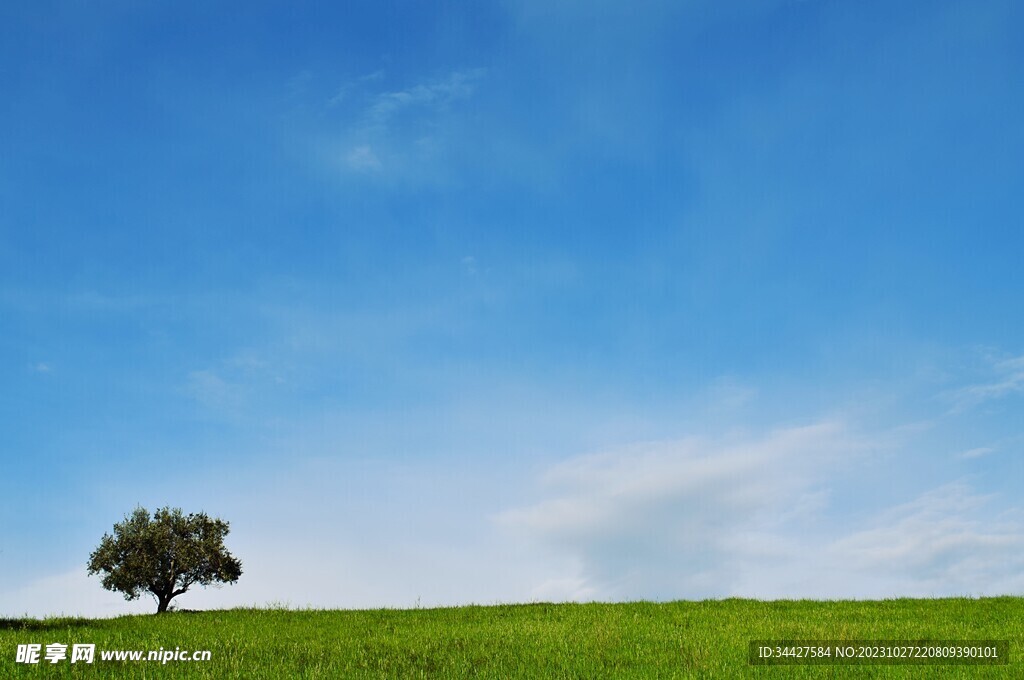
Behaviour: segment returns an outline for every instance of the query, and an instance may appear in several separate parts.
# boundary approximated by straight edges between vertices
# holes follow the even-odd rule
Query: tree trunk
[[[158,606],[157,613],[165,613],[171,600],[174,595],[158,595]]]

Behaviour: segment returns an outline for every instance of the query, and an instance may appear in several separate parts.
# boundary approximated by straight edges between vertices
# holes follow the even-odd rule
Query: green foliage
[[[152,516],[146,509],[139,507],[121,522],[114,525],[113,535],[105,534],[96,550],[91,553],[87,567],[89,575],[102,574],[102,584],[105,589],[123,593],[126,600],[135,600],[148,591],[158,602],[158,613],[165,612],[171,600],[195,585],[207,586],[213,583],[236,583],[241,574],[241,562],[230,554],[224,545],[224,537],[229,533],[229,524],[221,519],[212,519],[204,513],[184,515],[181,509],[164,507],[155,511]]]
[[[933,678],[974,679],[1024,677],[1024,598],[1004,598],[814,602],[730,600],[698,602],[476,606],[436,609],[341,611],[246,609],[100,619],[0,620],[0,678],[136,678],[612,678],[881,678],[890,679]],[[747,656],[750,639],[1010,639],[1010,666],[749,666]],[[18,643],[96,643],[95,664],[16,665],[13,654]],[[160,663],[100,661],[101,650],[160,649],[211,650],[211,660]]]

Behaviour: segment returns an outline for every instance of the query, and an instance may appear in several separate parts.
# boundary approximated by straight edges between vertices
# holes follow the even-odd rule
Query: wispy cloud
[[[966,484],[951,484],[930,491],[909,502],[882,513],[871,522],[872,526],[838,540],[829,547],[830,554],[850,570],[884,578],[890,585],[892,593],[921,596],[949,594],[984,594],[1016,592],[1024,585],[1024,524],[1019,516],[987,514],[983,512],[993,498],[976,494]]]
[[[978,447],[963,451],[957,454],[956,457],[962,459],[971,459],[983,457],[995,451],[995,449],[991,447]]]
[[[991,371],[993,376],[990,380],[960,388],[948,394],[954,404],[952,408],[952,412],[961,412],[986,402],[1000,399],[1024,392],[1024,355],[1007,359],[999,359],[992,362]]]
[[[850,492],[844,471],[870,465],[872,450],[894,440],[858,434],[836,423],[823,422],[812,426],[782,429],[738,441],[696,439],[645,445],[609,453],[573,458],[549,470],[542,481],[548,492],[546,500],[500,514],[498,524],[578,560],[579,569],[563,577],[578,596],[604,599],[717,597],[735,595],[754,597],[880,597],[912,594],[921,596],[1010,592],[1024,583],[1024,524],[1013,514],[1000,514],[993,509],[994,498],[976,494],[965,484],[945,485],[852,524],[829,513],[832,493]]]
[[[355,171],[364,172],[376,172],[381,170],[382,166],[381,162],[372,148],[369,145],[365,144],[356,147],[351,150],[346,157],[347,166]]]
[[[83,290],[71,293],[66,298],[66,303],[71,310],[86,312],[116,312],[120,313],[133,312],[164,302],[151,296],[136,294],[109,294],[93,290]]]
[[[468,97],[472,92],[476,83],[486,72],[479,68],[453,72],[439,80],[425,82],[403,90],[383,92],[376,94],[365,111],[364,116],[367,125],[376,128],[385,128],[395,116],[404,110],[420,107],[428,111],[442,110],[453,102]]]
[[[348,100],[354,89],[363,84],[381,80],[385,77],[385,72],[382,68],[345,83],[338,88],[333,96],[327,102],[328,107],[332,107],[337,106]]]
[[[603,597],[689,597],[727,594],[740,578],[744,563],[775,543],[774,538],[784,523],[798,523],[818,510],[828,489],[821,485],[827,475],[864,446],[839,423],[827,422],[778,430],[757,438],[729,441],[696,439],[636,446],[626,450],[571,459],[549,470],[542,482],[554,491],[553,497],[531,506],[509,511],[498,517],[499,523],[572,553],[580,560],[586,585]]]
[[[266,392],[277,390],[287,381],[270,364],[252,351],[242,350],[214,366],[187,372],[184,392],[201,405],[208,415],[222,418],[237,419],[245,415]]]
[[[347,83],[329,100],[328,107],[337,111],[347,129],[328,145],[341,160],[341,165],[346,171],[369,177],[388,178],[440,177],[436,165],[452,144],[453,131],[443,121],[452,111],[455,104],[469,99],[486,72],[483,68],[453,70],[443,77],[423,81],[401,89],[383,89],[384,72],[377,71]],[[432,172],[424,171],[428,166]]]
[[[102,292],[94,289],[80,289],[67,292],[55,290],[14,288],[2,288],[0,292],[0,307],[7,307],[15,311],[25,313],[49,313],[54,312],[80,314],[120,314],[135,313],[181,301],[174,301],[168,296],[156,296],[147,294]]]
[[[234,412],[238,410],[243,400],[243,395],[240,387],[230,383],[214,370],[206,369],[189,372],[187,378],[187,392],[208,409],[219,412]]]
[[[145,598],[128,603],[118,594],[103,590],[97,577],[90,578],[83,567],[62,573],[46,575],[18,587],[0,592],[0,616],[21,616],[27,614],[37,617],[63,615],[86,615],[98,617],[111,617],[134,613],[150,613],[155,607]]]

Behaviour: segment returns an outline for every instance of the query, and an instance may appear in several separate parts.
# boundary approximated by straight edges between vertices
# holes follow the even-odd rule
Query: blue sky
[[[1019,594],[1024,590],[1024,508],[1018,500],[1024,450],[1024,322],[1021,315],[1024,122],[1022,7],[1010,1],[868,2],[773,0],[650,2],[508,0],[484,3],[339,3],[44,2],[0,7],[0,464],[0,614],[112,614],[153,608],[149,601],[130,605],[85,576],[85,560],[104,532],[138,504],[208,511],[232,522],[229,542],[246,570],[236,586],[184,595],[180,606],[194,608],[275,602],[334,608],[548,600]]]

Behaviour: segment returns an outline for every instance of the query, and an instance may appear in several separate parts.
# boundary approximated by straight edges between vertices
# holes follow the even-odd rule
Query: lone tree
[[[242,573],[241,562],[230,554],[224,545],[224,537],[229,533],[229,523],[220,519],[212,519],[204,513],[184,515],[181,509],[164,507],[155,511],[152,516],[146,509],[139,507],[121,523],[114,524],[113,535],[105,534],[99,546],[91,553],[88,564],[89,575],[102,573],[102,586],[108,590],[122,592],[126,600],[136,600],[145,592],[150,593],[158,603],[157,613],[165,613],[172,598],[187,592],[193,585],[207,586],[213,583],[236,583]]]

